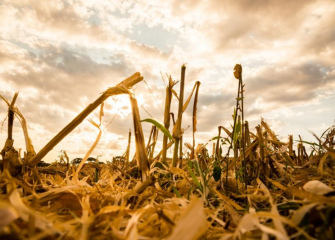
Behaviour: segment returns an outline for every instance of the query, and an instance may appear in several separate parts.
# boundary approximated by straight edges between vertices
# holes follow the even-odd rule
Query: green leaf
[[[277,205],[278,210],[282,211],[285,210],[296,210],[300,208],[301,207],[298,203],[292,202],[288,202],[283,204]]]
[[[240,118],[239,118],[235,126],[234,134],[233,139],[233,143],[236,144],[237,140],[239,140],[241,136],[241,134],[240,136],[242,126],[241,123]]]
[[[153,124],[154,125],[165,135],[172,141],[173,141],[173,138],[169,131],[160,123],[157,121],[153,119],[148,119],[150,118],[139,121],[141,122],[148,122]]]
[[[296,142],[300,142],[311,145],[315,146],[319,146],[319,144],[312,142],[305,141],[301,140],[303,141],[297,140],[294,141]]]
[[[212,138],[208,141],[211,141],[223,138],[224,137],[217,136]]]
[[[235,119],[236,111],[235,107],[234,110],[232,117],[234,119]]]
[[[173,190],[178,198],[181,198],[181,196],[178,190],[173,186],[171,186]]]
[[[190,167],[187,165],[189,172],[193,180],[193,181],[200,190],[201,191],[202,191],[202,187],[200,183],[195,175],[192,171]]]

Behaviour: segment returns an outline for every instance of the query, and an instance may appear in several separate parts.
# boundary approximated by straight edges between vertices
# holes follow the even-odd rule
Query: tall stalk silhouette
[[[238,146],[240,148],[242,156],[243,170],[243,179],[245,183],[245,192],[247,189],[247,174],[246,170],[245,147],[245,132],[244,127],[245,129],[244,118],[244,98],[243,94],[244,90],[244,87],[242,79],[242,67],[240,64],[236,64],[234,68],[234,74],[235,78],[239,81],[238,88],[238,90],[236,100],[236,106],[234,110],[234,121],[230,145],[228,149],[226,157],[225,157],[227,161],[226,170],[226,195],[228,195],[228,188],[227,190],[228,182],[228,172],[229,158],[229,154],[231,149],[234,148],[234,154],[235,162],[237,157],[238,152],[236,148],[237,148],[237,141],[238,139],[239,131],[241,131],[240,140],[240,146]],[[237,129],[238,123],[237,119],[241,118],[242,123],[241,125],[241,129]]]

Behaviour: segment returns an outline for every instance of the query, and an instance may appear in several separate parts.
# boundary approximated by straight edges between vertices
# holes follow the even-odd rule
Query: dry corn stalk
[[[15,93],[11,103],[7,100],[1,96],[2,99],[7,103],[8,107],[8,132],[7,139],[5,143],[5,145],[1,152],[3,159],[5,159],[6,153],[8,153],[13,149],[13,145],[14,141],[12,137],[13,124],[14,118],[14,105],[18,95],[18,93]],[[5,160],[8,161],[8,160],[9,159]]]
[[[221,129],[224,127],[220,126],[218,128],[218,136],[216,146],[215,154],[214,156],[217,161],[219,161],[221,157],[220,150],[220,143],[221,133]]]
[[[104,101],[109,97],[115,95],[129,93],[124,89],[130,89],[134,85],[143,80],[143,77],[137,72],[114,87],[110,88],[106,91],[95,101],[89,105],[74,119],[62,130],[39,151],[34,157],[28,160],[28,163],[30,167],[36,166],[46,154],[52,149],[66,136],[80,124],[86,117]]]
[[[181,138],[183,133],[182,128],[181,130],[182,114],[184,113],[188,106],[192,97],[195,91],[195,95],[193,109],[192,123],[193,127],[193,146],[191,152],[191,156],[194,155],[194,151],[195,143],[194,135],[196,131],[196,125],[197,123],[196,118],[197,110],[198,94],[199,88],[201,83],[198,80],[194,85],[194,86],[188,98],[183,105],[181,101],[184,97],[180,97],[179,102],[179,107],[183,106],[180,114],[178,108],[178,117],[173,129],[173,134],[174,140],[175,138],[175,144],[179,144]],[[175,147],[172,166],[173,165],[174,167],[177,163],[177,160],[173,160],[178,158],[178,146],[175,145]],[[185,65],[183,65],[182,70],[182,79],[186,78],[185,77],[185,69],[186,69]],[[184,93],[184,88],[185,87],[181,88],[180,94]],[[180,143],[180,153],[181,151],[182,153],[182,148]],[[180,154],[180,159],[181,157],[181,153]],[[178,142],[176,142],[177,139]]]
[[[148,157],[145,145],[144,135],[143,134],[142,125],[140,121],[140,117],[138,107],[137,101],[130,93],[129,95],[133,113],[133,117],[134,131],[135,136],[136,152],[136,156],[137,162],[141,172],[141,176],[142,182],[146,180],[150,166],[150,164],[148,160]]]
[[[129,157],[130,151],[131,137],[131,130],[129,130],[128,141],[128,143],[126,151],[125,158],[127,162],[128,164],[129,162]]]
[[[189,97],[185,103],[186,107],[187,107],[188,104],[195,90],[195,94],[193,108],[192,125],[192,130],[193,142],[191,155],[191,159],[195,158],[194,157],[195,141],[195,133],[197,130],[197,110],[198,96],[199,88],[201,83],[198,80],[195,84],[193,89]],[[182,110],[185,111],[186,109],[185,107],[185,109]]]
[[[178,117],[175,125],[173,131],[173,137],[175,141],[174,151],[172,165],[174,167],[176,167],[178,158],[178,150],[180,138],[182,134],[181,123],[182,123],[183,103],[184,94],[185,76],[186,66],[182,64],[181,73],[180,91],[179,98]]]
[[[148,142],[146,147],[148,152],[149,156],[148,156],[151,161],[153,159],[153,155],[155,150],[156,142],[157,144],[158,134],[159,132],[156,126],[152,126],[152,127],[149,138]]]
[[[169,130],[170,124],[170,111],[172,98],[172,94],[173,92],[175,93],[172,88],[176,84],[172,79],[170,75],[169,79],[169,83],[167,87],[166,88],[165,111],[164,109],[164,127],[168,130]],[[166,161],[167,145],[168,137],[165,135],[163,135],[163,142],[162,157],[162,161],[164,162]]]
[[[13,124],[14,118],[14,114],[20,122],[21,126],[23,130],[25,141],[26,146],[25,159],[29,159],[35,155],[35,152],[30,138],[29,137],[26,121],[22,114],[16,106],[15,108],[15,102],[19,93],[15,93],[11,103],[1,95],[0,96],[6,103],[8,106],[8,137],[6,141],[5,145],[1,153],[2,157],[3,156],[5,168],[8,168],[11,174],[15,174],[18,170],[22,164],[21,159],[18,152],[13,148],[14,139],[12,137]]]

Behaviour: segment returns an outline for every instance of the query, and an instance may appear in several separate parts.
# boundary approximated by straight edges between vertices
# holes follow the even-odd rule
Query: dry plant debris
[[[177,94],[172,88],[176,83],[169,78],[165,107],[164,126],[153,120],[145,120],[153,124],[149,142],[145,145],[137,103],[129,88],[143,79],[138,73],[103,93],[97,101],[90,105],[37,154],[31,144],[25,120],[15,105],[17,93],[11,102],[3,98],[8,106],[8,138],[2,152],[0,183],[0,239],[187,239],[332,239],[335,235],[335,176],[334,172],[335,158],[334,140],[335,128],[330,128],[314,143],[299,141],[296,154],[293,145],[293,137],[289,136],[287,143],[279,141],[269,125],[262,119],[255,132],[249,131],[248,123],[240,120],[236,111],[234,117],[234,129],[230,130],[224,127],[219,127],[219,135],[214,140],[212,155],[206,148],[207,144],[184,144],[190,150],[186,156],[178,155],[183,146],[182,141],[183,129],[181,129],[182,114],[190,101],[191,95],[186,102],[179,105],[177,120],[172,134],[168,131],[170,124],[170,107],[172,96]],[[91,122],[100,130],[96,140],[80,163],[71,163],[65,151],[59,161],[45,167],[39,164],[44,154],[78,125],[95,108],[101,105],[100,118],[103,114],[103,102],[108,96],[117,94],[129,94],[132,104],[137,154],[133,160],[129,160],[129,145],[124,156],[108,163],[86,162],[99,140],[101,133],[99,123]],[[20,120],[25,136],[27,148],[22,162],[18,151],[13,147],[12,130],[14,115]],[[158,130],[165,131],[163,149],[156,157],[153,156]],[[198,81],[195,86],[197,90],[193,108],[193,137],[196,130],[196,109],[198,92],[200,84]],[[221,147],[225,144],[233,149],[234,156],[223,156]],[[176,142],[173,159],[166,158],[166,150]],[[242,67],[238,65],[234,74],[242,84]],[[313,150],[308,156],[305,145],[310,145]],[[185,78],[185,65],[182,69],[182,78]],[[221,135],[222,128],[228,136]]]

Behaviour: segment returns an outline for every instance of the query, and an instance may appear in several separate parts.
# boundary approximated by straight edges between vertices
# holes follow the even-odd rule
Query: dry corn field
[[[239,239],[334,239],[335,233],[335,152],[334,143],[335,127],[326,128],[322,136],[315,136],[315,142],[298,141],[296,147],[291,134],[286,141],[280,141],[271,127],[262,119],[253,131],[244,118],[243,102],[245,93],[241,65],[235,65],[234,74],[239,83],[231,126],[218,126],[218,135],[207,143],[195,145],[197,125],[197,106],[200,82],[196,82],[190,96],[184,98],[185,66],[181,67],[180,91],[179,95],[173,88],[177,83],[170,76],[166,90],[164,122],[160,123],[153,119],[141,119],[137,102],[130,89],[144,78],[136,73],[103,93],[74,119],[37,153],[34,148],[29,137],[29,123],[25,122],[24,113],[19,112],[20,102],[17,92],[11,101],[1,97],[8,106],[8,138],[1,152],[0,201],[0,239],[167,239],[171,240],[212,239],[232,240]],[[70,162],[65,150],[60,160],[47,166],[43,166],[43,157],[90,114],[95,109],[100,107],[100,119],[103,115],[103,103],[107,98],[119,94],[128,94],[131,102],[136,150],[135,156],[130,156],[131,133],[129,133],[129,143],[123,156],[106,163],[87,161],[101,137],[100,123],[90,122],[100,130],[94,143],[80,162]],[[184,111],[191,105],[193,101],[192,143],[183,143],[182,115]],[[14,119],[20,121],[24,134],[26,147],[23,159],[13,144],[12,132]],[[153,125],[149,136],[143,136],[142,122]],[[173,119],[171,115],[171,100],[180,102]],[[162,149],[156,149],[158,138],[162,138]],[[173,149],[173,156],[167,156],[168,148]],[[183,149],[187,149],[187,154],[183,154]]]

